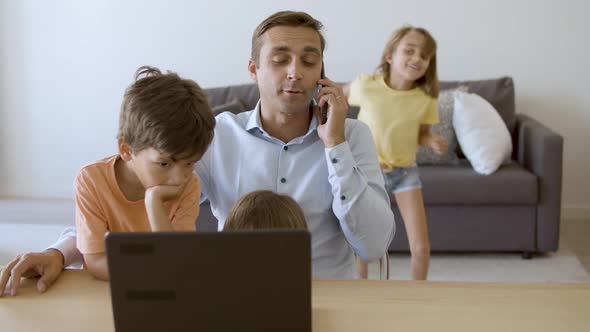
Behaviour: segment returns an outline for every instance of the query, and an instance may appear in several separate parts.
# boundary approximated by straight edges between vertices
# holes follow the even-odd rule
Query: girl
[[[227,218],[224,226],[224,230],[244,230],[267,229],[307,229],[305,218],[300,206],[290,197],[265,190],[255,191],[243,196],[232,208]]]
[[[350,104],[360,106],[358,118],[369,126],[372,132],[385,181],[386,190],[394,195],[402,216],[408,236],[411,255],[411,277],[416,280],[423,280],[427,278],[430,256],[430,246],[424,206],[418,169],[415,163],[418,144],[432,148],[438,154],[443,154],[447,147],[447,142],[443,137],[430,132],[431,125],[438,122],[437,99],[439,90],[436,66],[436,43],[432,36],[424,29],[410,26],[405,26],[393,33],[384,50],[375,75],[361,75],[343,89]],[[367,264],[358,260],[361,277],[366,277]]]

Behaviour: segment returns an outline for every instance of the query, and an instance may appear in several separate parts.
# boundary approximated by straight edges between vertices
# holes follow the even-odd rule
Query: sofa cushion
[[[247,110],[243,103],[238,99],[235,99],[230,102],[212,107],[212,111],[214,114],[216,116],[224,112],[230,112],[234,114],[238,114]]]
[[[512,162],[499,168],[495,173],[487,176],[476,173],[467,160],[461,158],[459,166],[446,166],[442,165],[432,166],[419,166],[420,175],[423,185],[424,203],[429,205],[533,205],[538,203],[538,181],[536,176],[516,163]]]
[[[432,132],[439,134],[447,140],[448,144],[448,148],[446,152],[441,155],[439,155],[430,148],[429,147],[419,146],[417,152],[416,161],[418,165],[456,165],[459,161],[456,152],[458,143],[453,126],[454,100],[454,95],[456,91],[467,91],[466,87],[460,87],[456,89],[449,89],[441,91],[438,98],[438,103],[439,123],[432,126]]]
[[[467,86],[469,92],[474,93],[482,97],[492,104],[505,122],[510,133],[514,134],[516,126],[514,85],[511,77],[500,77],[502,78],[484,80],[464,81],[440,81],[440,88],[441,90],[453,88],[464,85]]]
[[[253,109],[259,99],[259,94],[258,87],[254,84],[244,84],[242,85],[233,85],[229,86],[205,89],[210,106],[213,107],[229,103],[236,99],[240,100],[248,111]]]

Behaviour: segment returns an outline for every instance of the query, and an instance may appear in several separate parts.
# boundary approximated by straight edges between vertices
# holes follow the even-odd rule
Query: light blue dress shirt
[[[369,128],[359,121],[347,119],[345,125],[345,142],[331,148],[326,148],[317,133],[317,121],[314,116],[305,135],[294,139],[286,144],[266,133],[260,123],[260,101],[254,110],[237,114],[226,112],[217,116],[214,140],[196,167],[202,186],[202,200],[209,199],[213,213],[219,222],[219,231],[223,228],[225,220],[231,208],[243,195],[256,190],[269,190],[291,196],[302,207],[311,236],[312,248],[312,271],[315,278],[354,278],[356,270],[353,251],[364,260],[371,261],[380,258],[385,252],[394,235],[395,229],[394,219]]]

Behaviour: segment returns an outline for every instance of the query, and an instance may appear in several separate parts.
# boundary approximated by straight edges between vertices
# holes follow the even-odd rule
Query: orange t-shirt
[[[105,252],[105,242],[104,237],[107,232],[149,232],[151,229],[143,199],[136,201],[129,201],[120,190],[115,177],[115,163],[121,156],[115,155],[89,164],[83,167],[77,176],[74,184],[76,208],[75,217],[77,232],[77,246],[82,254],[93,254]],[[176,200],[169,201],[164,203],[173,228],[177,230],[195,231],[195,218],[198,216],[201,190],[198,177],[193,173],[180,197]]]

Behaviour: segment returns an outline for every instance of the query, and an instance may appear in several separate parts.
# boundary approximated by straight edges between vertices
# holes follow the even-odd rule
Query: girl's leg
[[[356,262],[358,273],[360,279],[368,279],[368,263],[363,261],[357,256],[356,257]]]
[[[411,267],[412,279],[417,280],[426,280],[428,273],[430,257],[430,245],[425,211],[421,189],[414,189],[401,192],[395,194],[396,201],[401,213],[403,219],[409,242],[411,257]]]

